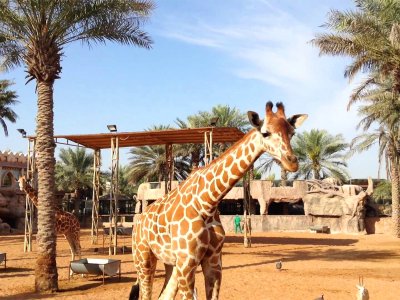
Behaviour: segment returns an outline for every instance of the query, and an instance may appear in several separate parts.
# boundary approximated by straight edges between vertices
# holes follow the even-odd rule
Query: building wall
[[[27,160],[26,154],[18,153],[13,153],[9,151],[0,151],[0,233],[10,232],[11,228],[20,229],[24,229],[25,211],[25,194],[19,190],[18,182],[17,181],[20,175],[26,172]]]

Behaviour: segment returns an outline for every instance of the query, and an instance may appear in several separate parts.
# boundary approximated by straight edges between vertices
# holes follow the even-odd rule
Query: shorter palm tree
[[[82,195],[84,190],[92,186],[92,170],[94,158],[92,154],[88,154],[84,148],[76,148],[75,151],[70,148],[66,149],[61,149],[59,155],[60,161],[56,165],[56,185],[59,190],[74,192],[75,196],[74,210],[76,215],[78,214]]]
[[[147,146],[135,147],[130,150],[131,157],[130,158],[130,164],[128,174],[129,181],[134,184],[144,181],[161,181],[165,180],[167,172],[166,150],[164,145],[157,145],[153,146]],[[175,144],[172,151],[175,156],[173,160],[174,168],[174,178],[178,180],[183,180],[190,174],[190,161],[187,156],[180,154],[175,150],[178,148]],[[156,125],[146,130],[149,131],[156,131],[172,129],[170,126]]]
[[[245,132],[251,128],[246,114],[240,112],[240,110],[236,108],[232,108],[228,105],[216,105],[209,111],[200,111],[194,115],[190,115],[187,117],[187,121],[177,118],[175,122],[179,128],[194,128],[214,126],[219,127],[235,127]],[[196,168],[204,163],[204,145],[200,144],[186,144],[184,145],[179,145],[176,149],[176,153],[181,156],[190,158],[192,166]],[[213,152],[218,156],[228,148],[229,148],[230,144],[224,143],[220,143],[214,146]]]
[[[336,178],[342,182],[346,181],[349,177],[346,169],[347,165],[345,161],[346,157],[344,151],[348,148],[348,144],[344,140],[343,136],[339,134],[334,136],[330,134],[325,130],[312,129],[310,132],[305,132],[297,134],[292,140],[292,147],[294,152],[298,158],[299,162],[299,169],[293,176],[294,179],[302,178],[305,179],[322,179],[328,177]]]
[[[7,120],[12,123],[15,123],[17,118],[17,114],[11,109],[11,106],[14,105],[19,102],[17,98],[16,92],[14,91],[9,90],[9,86],[13,83],[7,80],[0,80],[0,123],[2,126],[6,137],[7,135],[8,137],[8,131],[6,121]]]

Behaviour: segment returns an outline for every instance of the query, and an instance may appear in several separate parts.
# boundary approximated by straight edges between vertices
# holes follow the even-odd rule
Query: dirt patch
[[[398,300],[398,289],[400,281],[400,240],[384,235],[315,234],[306,232],[289,233],[285,232],[253,234],[251,248],[243,248],[243,237],[229,233],[223,250],[223,276],[220,299],[250,299],[254,300],[301,299],[313,299],[323,294],[326,299],[355,299],[357,282],[360,275],[364,276],[364,282],[369,291],[370,299]],[[36,247],[34,242],[33,253],[23,253],[23,235],[2,235],[0,239],[0,252],[7,252],[7,270],[0,264],[0,299],[127,299],[131,287],[136,277],[130,252],[111,257],[122,260],[122,278],[107,278],[104,286],[100,277],[86,277],[74,276],[69,282],[68,271],[70,256],[68,245],[63,237],[59,236],[57,247],[58,254],[57,261],[60,293],[52,294],[34,294],[34,268],[36,260]],[[108,248],[102,253],[102,238],[99,239],[100,245],[91,245],[89,230],[84,230],[82,236],[83,257],[108,258]],[[156,300],[163,283],[163,266],[158,264],[152,298]],[[204,299],[203,276],[200,267],[195,278],[200,300]],[[279,272],[275,267],[275,263],[281,259],[284,265]],[[119,244],[129,246],[130,238],[128,237]]]

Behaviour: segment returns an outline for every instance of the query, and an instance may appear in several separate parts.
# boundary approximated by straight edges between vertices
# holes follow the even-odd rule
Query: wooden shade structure
[[[118,138],[119,147],[131,147],[156,145],[179,144],[185,144],[189,143],[200,144],[204,143],[204,134],[212,132],[212,139],[214,143],[231,142],[236,142],[245,134],[237,128],[229,127],[203,127],[199,128],[175,129],[155,131],[131,132],[120,132],[93,134],[77,135],[60,135],[54,136],[56,142],[69,145],[75,144],[96,150],[97,149],[107,149],[111,148],[110,143],[111,138]]]
[[[212,147],[213,143],[234,143],[243,137],[244,133],[237,128],[231,127],[214,127],[210,127],[179,129],[173,129],[154,131],[132,132],[116,132],[93,134],[65,135],[54,135],[55,142],[59,144],[89,148],[94,150],[93,185],[92,224],[91,235],[93,244],[97,243],[98,233],[98,221],[100,177],[100,170],[101,158],[100,151],[103,149],[111,149],[112,162],[111,171],[110,204],[110,214],[109,218],[110,224],[110,239],[109,254],[117,254],[117,229],[118,207],[118,186],[119,148],[124,147],[137,147],[144,146],[165,145],[167,158],[166,158],[169,175],[166,179],[166,193],[170,188],[170,183],[172,179],[173,165],[172,144],[204,144],[205,150],[205,160],[208,164],[212,159]],[[34,161],[28,161],[28,170],[34,165]],[[27,137],[29,141],[35,141],[34,136]]]

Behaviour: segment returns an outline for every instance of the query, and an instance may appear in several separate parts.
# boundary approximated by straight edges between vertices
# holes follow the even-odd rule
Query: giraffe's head
[[[24,191],[26,187],[26,179],[25,175],[23,175],[19,177],[18,181],[19,187],[21,191]]]
[[[262,151],[266,151],[274,158],[280,162],[285,170],[292,172],[298,171],[298,163],[297,158],[294,154],[291,146],[290,141],[295,131],[306,119],[309,116],[305,114],[299,114],[286,118],[284,107],[282,103],[277,103],[277,108],[276,112],[272,112],[273,105],[271,101],[266,104],[266,115],[264,120],[261,120],[256,112],[249,111],[248,114],[250,122],[263,136],[261,144]]]

